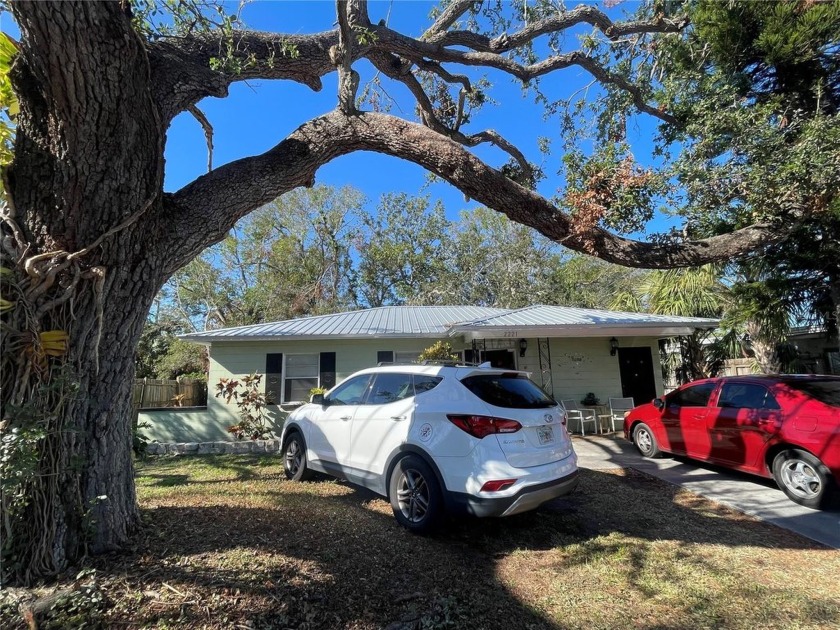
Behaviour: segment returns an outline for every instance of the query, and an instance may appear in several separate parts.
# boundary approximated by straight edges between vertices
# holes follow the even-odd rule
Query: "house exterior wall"
[[[256,372],[264,375],[266,367],[266,355],[272,353],[295,354],[336,353],[336,384],[358,370],[376,365],[378,351],[420,352],[436,342],[431,338],[407,339],[390,339],[228,342],[215,342],[210,349],[207,410],[164,410],[139,413],[139,422],[152,425],[141,430],[151,441],[168,442],[214,441],[232,439],[226,428],[238,422],[237,407],[215,397],[215,387],[221,378],[238,378]],[[617,356],[610,356],[609,338],[554,338],[549,340],[553,394],[557,400],[572,398],[579,401],[589,392],[593,392],[605,405],[610,397],[621,397],[622,391]],[[519,357],[519,338],[513,339],[488,339],[478,343],[479,347],[488,350],[508,349],[514,354],[518,369],[532,372],[532,380],[542,385],[538,339],[527,338],[528,346],[524,357]],[[650,337],[623,337],[618,339],[621,347],[650,347],[657,395],[663,394],[657,339]],[[271,406],[271,423],[276,435],[280,434],[285,417],[294,407]],[[472,348],[471,344],[460,338],[447,338],[454,351]]]
[[[557,400],[572,399],[579,401],[588,393],[592,391],[603,404],[607,404],[610,397],[622,397],[622,390],[618,360],[618,356],[610,356],[609,338],[551,338],[549,342],[553,395]],[[655,385],[658,396],[664,393],[657,338],[645,337],[623,337],[619,339],[620,347],[649,347],[651,351]],[[537,339],[530,340],[525,357],[519,360],[519,368],[532,372],[532,379],[541,385],[539,353]]]

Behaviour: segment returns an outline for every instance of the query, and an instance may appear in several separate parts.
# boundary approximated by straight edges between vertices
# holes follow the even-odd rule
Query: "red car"
[[[628,412],[624,422],[624,436],[633,442],[644,457],[655,457],[664,451],[774,479],[781,489],[796,503],[816,509],[827,507],[840,484],[840,377],[816,375],[774,375],[725,377],[701,380],[684,385],[652,403],[641,405]]]

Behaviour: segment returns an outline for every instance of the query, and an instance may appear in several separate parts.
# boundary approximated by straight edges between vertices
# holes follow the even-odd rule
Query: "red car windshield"
[[[785,381],[785,384],[792,389],[799,391],[825,404],[836,407],[840,407],[840,379],[805,379],[801,380],[793,380]]]

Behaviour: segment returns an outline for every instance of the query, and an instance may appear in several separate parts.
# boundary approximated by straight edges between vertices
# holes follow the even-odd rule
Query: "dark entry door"
[[[515,363],[514,354],[508,350],[488,350],[482,352],[482,361],[489,361],[494,368],[515,369]]]
[[[622,393],[623,397],[632,397],[636,405],[650,402],[656,395],[655,382],[651,349],[647,347],[632,347],[628,348],[619,348],[618,353]]]

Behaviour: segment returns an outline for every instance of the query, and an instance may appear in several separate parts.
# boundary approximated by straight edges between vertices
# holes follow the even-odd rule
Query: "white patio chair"
[[[561,404],[566,411],[567,416],[567,420],[577,420],[581,435],[585,435],[585,423],[590,422],[593,424],[594,432],[598,433],[598,422],[595,411],[590,409],[583,409],[579,408],[576,400],[561,400]]]
[[[625,398],[609,398],[609,402],[610,412],[608,416],[601,416],[609,418],[608,419],[613,432],[623,428],[624,418],[626,412],[632,409],[636,406],[633,398],[627,397]],[[617,422],[619,429],[615,428]]]

